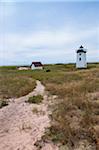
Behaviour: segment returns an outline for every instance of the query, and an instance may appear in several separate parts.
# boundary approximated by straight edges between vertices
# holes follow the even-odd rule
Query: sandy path
[[[46,127],[50,126],[50,121],[48,115],[49,113],[47,107],[48,109],[48,103],[47,99],[48,99],[47,95],[46,95],[44,86],[38,81],[37,80],[37,85],[33,92],[32,92],[27,95],[20,98],[15,99],[11,99],[8,106],[4,107],[5,108],[0,109],[0,150],[36,150],[36,148],[34,145],[35,142],[41,138],[41,137],[44,133]],[[38,104],[30,104],[25,102],[29,97],[33,95],[36,95],[39,94],[43,95],[44,99],[42,103],[43,104],[36,105]],[[44,150],[58,150],[51,144],[45,144],[45,146],[41,149]],[[41,112],[39,114],[35,113],[33,113],[33,107],[37,109],[37,110]]]

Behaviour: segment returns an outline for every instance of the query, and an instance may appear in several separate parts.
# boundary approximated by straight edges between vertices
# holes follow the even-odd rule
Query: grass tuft
[[[5,100],[0,100],[0,108],[4,107],[8,105],[8,102]]]
[[[43,97],[44,96],[39,95],[30,97],[29,96],[28,103],[33,103],[38,104],[42,102],[43,98]]]

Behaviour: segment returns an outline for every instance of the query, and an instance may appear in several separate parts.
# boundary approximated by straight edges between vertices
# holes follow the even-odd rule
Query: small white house
[[[32,70],[39,69],[43,69],[43,66],[41,62],[32,62],[31,66],[30,66]]]
[[[81,45],[79,49],[76,51],[77,55],[76,66],[76,68],[87,68],[86,55],[86,51],[87,53],[86,49],[83,49],[85,48]]]

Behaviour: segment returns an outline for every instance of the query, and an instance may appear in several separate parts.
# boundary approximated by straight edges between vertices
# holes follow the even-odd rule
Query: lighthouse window
[[[81,54],[82,53],[78,54],[81,55]]]
[[[81,61],[81,58],[79,58],[79,61]]]

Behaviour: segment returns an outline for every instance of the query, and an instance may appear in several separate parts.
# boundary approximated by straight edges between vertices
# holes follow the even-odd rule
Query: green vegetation
[[[57,143],[59,142],[63,145],[68,144],[73,149],[72,147],[75,146],[76,142],[78,142],[83,139],[85,139],[91,143],[91,144],[94,143],[95,144],[98,138],[97,131],[96,133],[93,129],[95,125],[96,126],[98,121],[96,116],[97,115],[98,117],[98,110],[99,106],[98,99],[96,95],[97,92],[99,92],[99,69],[98,67],[87,69],[71,71],[67,72],[62,72],[57,76],[56,77],[54,73],[54,77],[50,78],[45,82],[46,88],[52,95],[58,95],[58,99],[53,103],[52,110],[52,116],[51,114],[52,121],[52,125],[47,132],[45,138],[47,138]]]
[[[51,122],[51,126],[47,132],[45,137],[42,138],[46,138],[50,139],[55,142],[58,143],[58,142],[64,145],[69,144],[72,148],[78,142],[83,139],[84,139],[88,140],[90,144],[91,143],[95,144],[99,135],[93,130],[95,125],[96,126],[98,121],[97,119],[99,116],[99,105],[98,101],[99,99],[99,95],[96,93],[99,93],[99,63],[95,63],[97,64],[90,64],[88,65],[88,69],[76,69],[73,64],[64,65],[64,64],[49,65],[45,65],[44,70],[34,70],[36,71],[29,70],[23,71],[15,70],[15,68],[13,68],[9,69],[0,67],[0,96],[8,98],[9,97],[18,97],[26,94],[33,90],[35,86],[35,80],[39,80],[45,85],[46,89],[50,94],[59,96],[58,97],[58,98],[53,101],[52,109]],[[32,103],[38,103],[42,101],[42,98],[37,96],[38,97],[33,97],[29,98],[29,102]]]
[[[27,102],[30,103],[34,103],[38,104],[42,102],[43,98],[43,96],[42,95],[39,95],[30,97],[29,98]]]
[[[5,100],[0,100],[0,108],[4,107],[8,105],[8,102]]]
[[[30,76],[27,74],[19,72],[21,71],[15,70],[15,67],[11,67],[11,70],[10,67],[1,67],[0,70],[0,97],[1,99],[6,98],[10,98],[23,96],[27,94],[32,91],[35,87],[36,83],[35,84],[35,79],[34,79]]]

